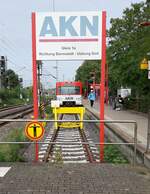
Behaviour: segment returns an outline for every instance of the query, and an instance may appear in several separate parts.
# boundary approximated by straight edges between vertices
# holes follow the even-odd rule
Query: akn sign
[[[92,60],[101,59],[101,66],[100,97],[100,120],[104,121],[104,103],[105,81],[106,83],[105,76],[106,52],[106,10],[101,12],[71,12],[63,13],[65,12],[57,13],[32,13],[32,53],[33,75],[33,93],[34,115],[34,119],[38,119],[38,93],[37,70],[37,60]],[[100,161],[103,161],[104,155],[104,122],[100,122]],[[38,145],[37,141],[35,145],[36,157],[36,161],[38,161]]]
[[[75,59],[76,60],[93,59],[93,60],[97,59],[101,59],[102,31],[102,12],[62,12],[57,12],[49,13],[41,12],[39,13],[35,13],[35,22],[36,30],[35,28],[36,38],[36,56],[37,60],[71,60]]]

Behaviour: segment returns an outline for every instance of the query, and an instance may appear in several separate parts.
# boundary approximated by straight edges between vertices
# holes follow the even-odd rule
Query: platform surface
[[[126,165],[100,164],[49,164],[51,163],[43,164],[30,164],[20,163],[8,164],[0,164],[2,166],[4,165],[11,168],[3,178],[0,178],[0,194],[59,194],[64,194],[62,193],[71,194],[150,194],[150,173],[147,169],[140,167],[133,168],[132,166]]]
[[[105,120],[133,120],[137,122],[137,126],[138,126],[137,130],[137,134],[138,142],[139,143],[145,148],[146,148],[147,138],[148,122],[148,118],[146,114],[129,110],[124,110],[116,111],[118,110],[113,110],[112,106],[108,105],[105,104],[105,111],[104,116]],[[134,127],[132,123],[115,123],[120,129],[122,132],[126,133],[132,137],[134,137]],[[99,108],[100,110],[99,100],[96,100],[93,107],[91,109],[90,104],[87,100],[84,100],[84,104],[86,108],[87,108],[99,117]]]

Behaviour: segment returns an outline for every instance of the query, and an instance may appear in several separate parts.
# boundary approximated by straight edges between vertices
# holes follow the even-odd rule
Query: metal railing
[[[40,119],[34,119],[36,120],[30,119],[0,119],[0,122],[31,122],[35,121],[40,122],[74,122],[93,123],[102,123],[106,124],[111,123],[129,123],[134,125],[134,129],[133,127],[134,133],[133,138],[133,142],[125,143],[109,143],[91,142],[93,143],[85,142],[80,142],[80,144],[85,145],[87,144],[89,145],[93,144],[98,145],[132,145],[134,146],[133,157],[133,163],[134,167],[136,163],[137,147],[137,125],[136,121],[132,120],[81,120],[56,120],[44,119],[46,120]],[[0,144],[35,144],[35,141],[31,142],[32,141],[24,141],[22,142],[0,142]],[[68,142],[49,142],[49,144],[68,144]],[[38,141],[38,144],[47,144],[47,142]],[[75,145],[79,144],[78,142],[73,142],[69,144]]]

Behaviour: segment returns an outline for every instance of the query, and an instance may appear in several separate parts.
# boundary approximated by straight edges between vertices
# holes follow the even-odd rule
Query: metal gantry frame
[[[83,117],[85,112],[85,108],[83,107],[54,107],[53,110],[55,122],[55,129],[58,129],[59,127],[66,128],[78,128],[83,129]],[[80,121],[75,120],[75,122],[71,121],[73,122],[68,121],[62,122],[56,121],[59,119],[59,115],[63,115],[64,114],[72,114],[79,115],[79,119]]]

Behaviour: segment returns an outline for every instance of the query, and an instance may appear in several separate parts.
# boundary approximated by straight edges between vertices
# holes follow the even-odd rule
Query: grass
[[[61,147],[60,147],[57,149],[56,150],[54,162],[55,163],[57,163],[62,164],[63,162],[62,154]]]
[[[105,162],[114,163],[119,163],[124,164],[129,163],[128,161],[118,148],[117,145],[105,145],[104,152],[104,160]]]
[[[51,115],[52,115],[52,110],[51,106],[47,105],[45,108],[46,114]]]
[[[125,157],[121,151],[118,147],[120,145],[116,146],[118,145],[105,145],[104,148],[104,161],[107,163],[114,163],[119,164],[117,163],[124,164],[129,163],[127,159]],[[93,129],[96,135],[96,137],[99,133],[99,126],[97,123],[95,128],[94,126],[94,129]],[[87,119],[92,119],[87,115],[85,115],[86,120]],[[109,139],[107,138],[105,141],[105,142],[110,143]],[[98,149],[99,151],[99,146]]]
[[[46,106],[45,107],[45,114],[41,108],[39,109],[39,113],[41,120],[44,116],[46,118],[44,119],[49,119],[51,117],[52,113],[52,108],[48,105]]]
[[[0,162],[18,162],[25,161],[22,155],[22,152],[21,152],[25,147],[27,145],[23,144],[0,144]],[[13,129],[13,131],[9,133],[9,135],[3,140],[6,142],[19,142],[26,141],[26,136],[25,138],[24,131],[21,129]]]

